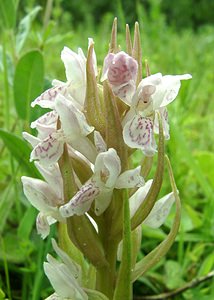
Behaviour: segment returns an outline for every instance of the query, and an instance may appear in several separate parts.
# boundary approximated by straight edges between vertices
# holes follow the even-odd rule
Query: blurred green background
[[[191,81],[183,82],[179,95],[174,103],[168,107],[171,129],[171,138],[167,143],[167,152],[170,157],[183,206],[180,232],[172,248],[165,258],[134,285],[134,295],[158,294],[178,288],[190,281],[205,276],[214,269],[214,191],[214,94],[213,90],[214,80],[214,1],[206,0],[136,0],[116,1],[82,0],[65,1],[0,0],[0,161],[0,299],[13,299],[34,300],[43,299],[51,293],[51,288],[43,273],[42,265],[48,251],[51,251],[50,240],[42,241],[35,231],[35,211],[25,199],[20,182],[20,175],[37,177],[38,173],[29,161],[30,148],[22,139],[21,134],[23,130],[31,132],[29,123],[45,112],[38,108],[31,110],[30,102],[50,85],[53,78],[65,80],[64,67],[60,59],[60,53],[64,45],[76,51],[79,46],[87,53],[87,37],[93,37],[100,69],[107,52],[113,18],[118,16],[119,41],[121,48],[125,50],[125,24],[129,23],[132,33],[135,20],[139,21],[142,36],[143,60],[147,59],[152,73],[175,74],[191,73],[193,77]],[[141,257],[155,247],[166,235],[173,221],[173,210],[164,226],[157,230],[144,227]],[[214,299],[214,287],[213,280],[208,280],[175,297],[175,299],[209,300]],[[162,194],[171,191],[166,173]],[[135,154],[135,161],[139,160],[139,153]],[[56,235],[53,227],[51,236]]]

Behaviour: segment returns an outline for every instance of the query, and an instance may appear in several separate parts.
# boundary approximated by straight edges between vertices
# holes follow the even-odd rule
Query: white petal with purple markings
[[[153,130],[153,122],[151,118],[147,117],[143,117],[139,114],[136,114],[130,121],[125,124],[123,131],[123,137],[125,142],[129,147],[134,148],[141,149],[144,153],[145,155],[150,156],[154,155],[156,151],[156,144],[154,139]]]

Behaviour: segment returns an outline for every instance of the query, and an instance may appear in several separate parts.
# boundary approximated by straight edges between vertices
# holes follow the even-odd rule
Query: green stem
[[[5,127],[8,131],[10,127],[10,109],[9,92],[8,74],[7,70],[8,70],[7,64],[6,49],[6,39],[4,33],[3,35],[3,57],[4,75],[4,88],[5,92],[4,99],[5,97],[4,110],[4,115]]]
[[[101,292],[105,294],[109,299],[109,300],[113,299],[113,295],[115,286],[116,270],[116,263],[117,253],[118,241],[114,240],[106,239],[106,242],[104,246],[105,251],[106,255],[106,259],[108,263],[108,266],[97,268],[97,275],[96,279],[97,279],[96,285],[96,289]]]
[[[130,217],[129,200],[128,191],[124,189],[123,210],[123,243],[122,258],[118,274],[113,300],[131,300],[132,298],[132,288],[131,275],[132,261],[131,240],[131,224]]]

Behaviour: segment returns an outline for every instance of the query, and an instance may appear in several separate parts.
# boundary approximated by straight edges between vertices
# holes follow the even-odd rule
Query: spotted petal
[[[140,187],[144,185],[145,183],[144,179],[143,178],[140,174],[141,170],[141,166],[140,166],[136,168],[131,170],[128,170],[124,172],[118,177],[115,187],[119,189],[125,188],[129,188]]]
[[[43,164],[45,166],[49,166],[53,164],[58,161],[61,156],[63,152],[64,138],[62,133],[60,132],[54,132],[47,137],[47,138],[42,141],[35,147],[31,153],[30,160],[31,161],[36,160]]]
[[[129,147],[134,148],[141,149],[144,153],[145,155],[150,156],[154,155],[156,151],[156,145],[153,133],[153,122],[151,118],[147,117],[143,117],[139,114],[136,114],[130,121],[125,124],[123,131],[123,137],[125,142]]]
[[[144,221],[143,223],[147,225],[152,228],[157,228],[161,226],[165,221],[169,213],[172,206],[175,201],[174,193],[170,193],[168,194],[156,202],[150,213]]]
[[[70,86],[64,83],[62,85],[53,87],[47,90],[34,100],[31,104],[32,107],[34,107],[37,105],[42,106],[40,107],[54,109],[55,105],[55,100],[58,94],[61,94],[66,97],[69,97],[69,92],[68,87]]]
[[[81,188],[70,201],[66,204],[60,207],[59,210],[62,216],[66,218],[76,214],[77,215],[82,215],[89,210],[91,205],[93,201],[100,192],[99,188],[93,183],[91,182],[82,186]]]

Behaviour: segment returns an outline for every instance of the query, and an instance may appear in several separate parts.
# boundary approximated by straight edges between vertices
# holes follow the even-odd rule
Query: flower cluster
[[[146,181],[142,175],[141,166],[134,167],[131,162],[131,155],[134,149],[140,149],[145,157],[154,155],[157,151],[155,136],[162,125],[165,139],[170,139],[167,107],[177,96],[182,81],[192,78],[189,74],[172,76],[168,75],[164,76],[160,73],[150,75],[138,82],[139,64],[135,57],[117,49],[107,55],[105,59],[101,76],[99,78],[93,40],[89,38],[88,53],[87,58],[81,49],[76,53],[66,47],[62,50],[61,58],[65,66],[66,82],[54,80],[53,87],[47,90],[32,102],[32,106],[38,105],[50,111],[31,123],[31,128],[35,128],[38,133],[36,137],[24,131],[23,136],[33,147],[30,158],[35,164],[44,180],[22,176],[22,181],[25,195],[33,206],[39,211],[37,218],[37,231],[44,238],[48,236],[50,229],[50,225],[56,222],[63,223],[75,217],[86,216],[99,235],[99,220],[111,206],[111,213],[115,207],[116,212],[121,211],[122,201],[118,203],[117,191],[128,188],[130,211],[130,215],[132,219],[145,199],[152,185],[152,180]],[[89,299],[82,286],[80,267],[74,262],[53,242],[54,249],[61,256],[63,263],[59,263],[52,256],[48,256],[48,263],[43,264],[45,271],[56,291],[49,299]],[[163,224],[175,199],[173,191],[156,202],[145,219],[140,222],[156,229]],[[65,174],[63,170],[63,165],[70,169],[66,177],[67,183],[73,184],[72,193],[65,195]],[[76,238],[74,244],[81,250]],[[112,200],[117,197],[117,202]],[[83,252],[87,257],[87,251]]]

